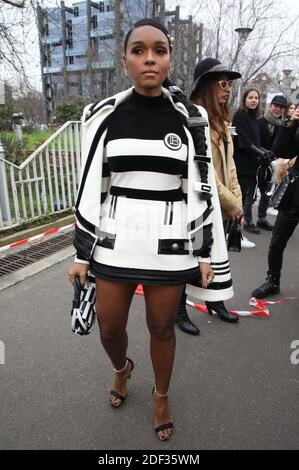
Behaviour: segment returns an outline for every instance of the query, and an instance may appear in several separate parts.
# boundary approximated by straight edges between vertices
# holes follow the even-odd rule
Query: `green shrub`
[[[16,138],[14,134],[2,132],[0,134],[0,138],[5,154],[5,159],[16,165],[20,165],[26,157],[25,146],[26,148],[26,135],[23,139],[23,141],[16,141]]]
[[[34,133],[37,129],[36,127],[30,124],[28,124],[23,126],[22,125],[22,130],[24,134],[30,134]]]
[[[83,109],[85,105],[85,100],[81,97],[76,98],[72,98],[71,100],[64,102],[58,104],[56,110],[56,123],[63,124],[68,121],[73,121],[80,120],[83,112]]]
[[[10,103],[6,104],[1,104],[0,107],[0,131],[9,131],[12,127],[12,122],[11,124],[12,116],[12,115],[14,111],[14,106]]]

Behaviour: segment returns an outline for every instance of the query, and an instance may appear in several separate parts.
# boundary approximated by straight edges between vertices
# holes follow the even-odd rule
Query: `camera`
[[[271,165],[272,162],[275,158],[275,153],[270,150],[265,149],[262,147],[258,147],[254,145],[251,145],[251,149],[256,155],[261,164],[267,166]]]

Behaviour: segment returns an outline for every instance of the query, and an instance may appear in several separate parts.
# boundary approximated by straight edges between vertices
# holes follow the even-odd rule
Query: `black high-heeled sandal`
[[[127,397],[127,394],[124,396],[113,390],[111,390],[110,393],[110,395],[121,401],[117,404],[113,404],[111,400],[110,399],[110,403],[113,408],[117,408],[121,406]],[[124,372],[127,368],[130,363],[131,367],[127,380],[131,378],[131,374],[134,368],[134,364],[132,360],[131,359],[127,357],[125,367],[119,370],[118,370],[114,368],[114,372],[119,373],[120,373]]]
[[[221,320],[231,323],[235,323],[239,321],[239,317],[230,313],[226,308],[223,301],[209,302],[206,301],[205,304],[209,314],[213,316],[214,312],[221,318]]]
[[[167,437],[163,436],[165,435],[159,436],[159,434],[158,433],[165,430],[170,429],[172,430],[173,428],[173,422],[167,422],[169,423],[165,423],[154,428],[155,431],[160,441],[166,441],[170,439],[172,434],[172,433]],[[154,386],[152,390],[152,395],[154,395],[154,393],[160,398],[164,398],[168,397],[168,392],[165,394],[159,394],[156,389],[156,386]]]

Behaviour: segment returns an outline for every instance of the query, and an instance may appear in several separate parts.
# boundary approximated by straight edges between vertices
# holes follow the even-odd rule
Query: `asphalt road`
[[[129,355],[135,362],[127,400],[120,409],[112,409],[108,402],[110,385],[112,381],[112,369],[100,343],[96,327],[89,337],[77,337],[70,331],[70,310],[72,289],[65,279],[69,259],[49,268],[0,293],[1,323],[0,346],[5,347],[5,364],[0,365],[1,380],[0,437],[0,449],[140,449],[144,450],[157,449],[299,449],[299,366],[291,363],[291,343],[299,338],[299,300],[292,300],[285,304],[270,306],[270,318],[242,318],[237,325],[231,325],[187,307],[191,317],[201,330],[201,337],[191,337],[177,330],[177,351],[170,396],[175,428],[172,440],[161,444],[153,432],[151,391],[153,384],[153,374],[149,359],[149,337],[146,329],[143,298],[136,295],[131,308],[128,330],[130,340]],[[270,234],[265,232],[251,237],[257,244],[256,248],[244,250],[239,254],[231,254],[231,261],[236,297],[226,304],[228,308],[247,310],[251,291],[263,281],[266,265],[267,250]],[[281,295],[274,299],[298,295],[299,258],[298,253],[299,233],[298,228],[285,253]]]

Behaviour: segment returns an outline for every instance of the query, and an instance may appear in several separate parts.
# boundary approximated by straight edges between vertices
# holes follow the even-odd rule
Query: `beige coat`
[[[218,133],[212,129],[211,130],[212,157],[216,175],[216,183],[222,212],[223,220],[229,219],[228,212],[232,210],[235,207],[242,207],[242,193],[238,182],[235,164],[233,157],[233,143],[231,135],[227,128],[227,157],[225,154],[225,147],[222,139],[218,142]]]

